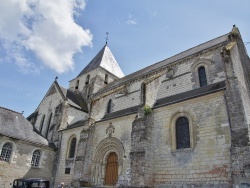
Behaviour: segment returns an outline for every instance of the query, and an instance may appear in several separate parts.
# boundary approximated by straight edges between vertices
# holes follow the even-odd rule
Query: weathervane
[[[109,32],[106,32],[106,36],[107,34],[106,39],[106,44],[107,46],[108,36]]]

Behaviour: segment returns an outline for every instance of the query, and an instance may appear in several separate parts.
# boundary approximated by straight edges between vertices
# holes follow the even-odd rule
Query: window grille
[[[176,149],[189,148],[190,148],[190,141],[189,124],[188,119],[185,117],[179,117],[176,122]]]
[[[10,162],[10,160],[12,152],[12,145],[9,143],[5,143],[2,148],[1,155],[0,156],[0,160],[3,161]]]
[[[207,84],[207,80],[205,68],[203,66],[199,68],[198,71],[199,77],[200,87],[208,85]]]
[[[41,152],[39,150],[35,150],[33,153],[32,159],[31,162],[31,166],[34,167],[39,167],[41,155]]]
[[[76,142],[76,138],[73,138],[71,141],[69,153],[69,158],[74,158],[75,154]]]

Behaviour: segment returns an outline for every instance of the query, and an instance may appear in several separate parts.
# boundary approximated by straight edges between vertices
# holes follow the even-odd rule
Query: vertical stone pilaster
[[[131,185],[136,187],[140,187],[149,186],[149,185],[151,181],[146,177],[151,177],[149,174],[153,171],[149,171],[148,167],[151,166],[147,163],[151,162],[148,160],[147,151],[148,147],[150,143],[149,143],[151,132],[151,127],[153,123],[153,114],[149,115],[135,120],[134,121],[132,125],[131,140],[131,151],[130,155],[131,161]]]
[[[247,177],[246,173],[250,163],[248,159],[249,155],[249,145],[248,147],[249,139],[249,135],[247,122],[246,117],[244,110],[244,103],[243,99],[242,94],[240,90],[240,82],[236,75],[236,69],[233,65],[239,63],[243,64],[240,58],[237,58],[237,55],[241,53],[237,51],[232,54],[232,49],[237,47],[240,39],[240,35],[236,32],[236,28],[234,28],[229,36],[229,44],[223,49],[221,53],[224,64],[224,68],[226,76],[226,99],[230,121],[231,137],[231,146],[230,151],[231,155],[232,169],[231,173],[232,177],[232,183],[235,185],[239,185],[242,183],[249,183],[249,177]]]
[[[92,126],[87,129],[82,131],[80,135],[80,139],[78,143],[77,151],[76,153],[77,155],[75,159],[74,170],[74,175],[72,183],[73,186],[79,187],[86,186],[91,184],[91,165],[92,149],[92,142],[95,129],[94,126]]]

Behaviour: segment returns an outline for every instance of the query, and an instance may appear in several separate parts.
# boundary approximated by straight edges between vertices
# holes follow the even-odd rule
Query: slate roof
[[[33,143],[41,145],[44,145],[48,146],[48,141],[43,137],[33,131],[33,127],[31,123],[21,114],[12,110],[1,107],[0,108],[0,134],[9,137],[22,140]]]
[[[124,75],[122,71],[114,57],[112,53],[106,44],[100,51],[91,61],[80,73],[77,77],[78,77],[98,67],[101,67],[113,74],[119,78],[123,77]]]
[[[220,82],[212,84],[205,86],[189,91],[178,94],[171,96],[163,98],[157,100],[153,107],[154,108],[156,108],[168,105],[186,100],[201,96],[215,92],[226,89],[225,86],[225,81],[221,81],[223,82]]]
[[[180,53],[169,58],[149,66],[131,74],[124,77],[118,80],[112,82],[103,89],[96,93],[94,96],[96,96],[100,93],[119,86],[131,80],[141,77],[150,73],[159,68],[163,67],[167,65],[181,60],[187,58],[187,57],[200,52],[207,49],[211,48],[218,45],[226,43],[228,39],[228,34],[225,34],[225,35],[218,37],[207,42],[206,42],[194,47]]]
[[[88,112],[87,104],[86,103],[83,98],[82,98],[80,94],[74,92],[68,89],[66,89],[61,86],[59,86],[65,98],[67,98],[68,101],[70,105],[83,110],[83,111]]]
[[[83,126],[87,123],[85,122],[88,122],[88,120],[80,120],[72,124],[68,125],[66,129],[62,129],[65,130],[66,130],[79,127]]]
[[[105,121],[110,119],[117,118],[119,117],[128,115],[133,114],[138,112],[139,105],[132,107],[118,111],[110,113],[105,114],[104,117],[99,121]]]

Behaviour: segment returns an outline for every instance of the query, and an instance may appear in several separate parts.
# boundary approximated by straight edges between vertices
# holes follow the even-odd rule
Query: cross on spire
[[[108,36],[109,32],[106,32],[106,36],[107,34],[106,39],[106,44],[107,46]]]

